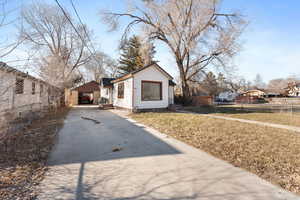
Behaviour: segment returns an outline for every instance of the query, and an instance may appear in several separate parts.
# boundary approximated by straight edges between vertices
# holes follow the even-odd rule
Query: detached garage
[[[75,88],[71,90],[71,97],[72,105],[77,105],[94,104],[98,104],[100,96],[100,90],[99,83],[95,81],[92,81]]]

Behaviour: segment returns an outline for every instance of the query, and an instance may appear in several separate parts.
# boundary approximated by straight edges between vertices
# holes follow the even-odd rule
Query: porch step
[[[109,109],[113,109],[114,108],[113,104],[100,104],[99,107],[99,109],[103,109],[104,110]]]

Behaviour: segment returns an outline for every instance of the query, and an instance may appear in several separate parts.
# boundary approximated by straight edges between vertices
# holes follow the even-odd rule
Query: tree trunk
[[[191,99],[190,97],[190,93],[189,86],[187,81],[185,71],[184,73],[184,68],[182,62],[178,61],[177,62],[178,68],[179,68],[181,83],[182,94],[183,100],[183,104],[189,104]]]
[[[181,80],[182,84],[182,94],[185,106],[186,105],[188,105],[190,103],[191,99],[190,91],[189,89],[189,85],[188,85],[186,80],[184,79]]]

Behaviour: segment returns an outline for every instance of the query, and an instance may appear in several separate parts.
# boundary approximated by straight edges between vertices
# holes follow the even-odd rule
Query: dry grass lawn
[[[47,169],[46,162],[51,149],[55,142],[58,129],[63,125],[63,120],[69,109],[63,109],[58,112],[52,112],[41,119],[34,121],[31,125],[16,133],[10,135],[1,140],[0,141],[0,200],[7,200],[18,199],[27,200],[36,199],[37,193],[35,186],[38,185],[43,178]]]
[[[221,114],[224,116],[236,118],[251,120],[273,123],[287,125],[292,126],[296,126],[300,127],[300,114],[298,113],[246,113],[242,114]]]
[[[189,144],[195,147],[203,150],[217,157],[227,161],[235,166],[243,168],[275,184],[279,185],[283,188],[296,193],[300,194],[300,137],[299,133],[285,130],[232,121],[228,121],[219,119],[214,119],[193,114],[171,113],[141,113],[130,115],[133,119],[150,126],[162,132]]]
[[[266,106],[259,106],[255,107],[255,105],[244,105],[244,107],[237,105],[231,105],[229,106],[215,106],[189,107],[185,107],[185,110],[199,113],[204,114],[211,114],[220,115],[228,117],[251,120],[259,121],[285,125],[296,126],[300,126],[300,113],[298,107],[295,112],[291,112],[286,110],[279,112],[281,110],[273,110]]]

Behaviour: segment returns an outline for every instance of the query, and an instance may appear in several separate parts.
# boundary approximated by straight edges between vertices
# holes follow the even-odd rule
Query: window
[[[35,93],[35,82],[32,82],[32,95],[36,94]]]
[[[118,98],[124,98],[124,82],[120,83],[118,85]]]
[[[153,101],[162,100],[162,82],[143,81],[142,81],[142,92],[141,90],[142,96],[142,101]]]
[[[15,92],[17,94],[23,94],[24,92],[24,79],[18,78],[16,79]]]
[[[40,84],[40,92],[41,94],[45,91],[44,90],[43,84]]]
[[[109,93],[109,89],[107,87],[106,91],[106,95],[110,94]]]

